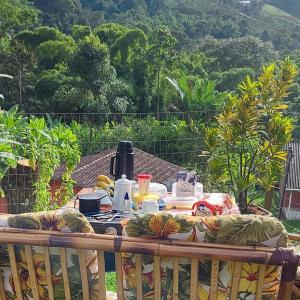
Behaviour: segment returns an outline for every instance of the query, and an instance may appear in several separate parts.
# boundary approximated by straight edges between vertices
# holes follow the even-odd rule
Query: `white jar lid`
[[[159,205],[157,201],[149,200],[144,200],[142,203],[142,210],[144,213],[148,213],[157,212],[159,211]]]
[[[143,199],[142,206],[147,206],[158,205],[158,202],[154,200],[150,200],[149,198],[149,200],[145,199],[144,201]]]

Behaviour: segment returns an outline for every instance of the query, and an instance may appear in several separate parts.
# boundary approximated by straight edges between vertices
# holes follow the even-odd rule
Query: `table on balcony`
[[[130,219],[134,218],[138,213],[133,211],[132,213],[128,214],[118,214],[111,212],[110,214],[111,205],[102,205],[100,211],[109,213],[104,218],[100,217],[99,218],[87,215],[86,216],[94,230],[96,234],[122,235],[122,231]],[[105,253],[106,267],[107,272],[115,271],[115,262],[113,253]],[[193,211],[190,209],[179,209],[175,207],[164,210],[174,215],[180,214],[192,215]],[[82,190],[81,189],[80,194],[85,194],[89,193],[94,190],[86,188]],[[227,210],[224,210],[226,214],[233,213],[239,213],[237,206],[235,204],[236,209],[231,212]],[[65,206],[68,207],[74,207],[74,198]],[[75,208],[79,209],[77,200]],[[213,194],[205,194],[206,198]],[[226,204],[224,200],[224,208],[225,208]],[[114,216],[118,216],[113,219]]]

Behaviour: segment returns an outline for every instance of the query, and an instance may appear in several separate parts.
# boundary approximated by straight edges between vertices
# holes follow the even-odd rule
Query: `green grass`
[[[267,2],[269,2],[275,6],[288,13],[293,16],[300,18],[300,1],[298,0],[271,0]]]
[[[277,7],[269,4],[265,4],[262,9],[262,12],[264,16],[273,16],[273,17],[278,19],[279,20],[283,20],[290,23],[299,25],[300,21],[300,19]]]
[[[265,4],[263,7],[262,11],[265,13],[280,17],[291,17],[291,15],[284,11],[276,7],[269,4]]]
[[[114,272],[109,272],[111,273],[106,273],[106,287],[107,291],[109,291],[116,292],[117,288],[116,290],[116,273]]]
[[[284,220],[283,223],[286,229],[289,233],[298,233],[299,235],[300,231],[300,220]]]

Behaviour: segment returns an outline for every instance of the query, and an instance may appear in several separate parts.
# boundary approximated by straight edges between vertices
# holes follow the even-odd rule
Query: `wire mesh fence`
[[[92,155],[99,154],[107,150],[116,148],[120,140],[129,140],[133,142],[134,147],[177,166],[197,171],[200,176],[200,180],[208,187],[206,183],[207,156],[202,154],[203,150],[206,150],[204,139],[204,126],[214,123],[218,111],[209,110],[205,111],[175,112],[163,112],[158,115],[155,113],[130,113],[122,114],[100,113],[27,113],[27,116],[34,115],[38,117],[46,117],[50,126],[60,122],[71,124],[75,121],[80,125],[75,128],[83,157],[88,157]],[[20,166],[16,169],[10,171],[1,182],[5,192],[5,198],[0,201],[0,212],[19,213],[32,210],[36,195],[35,195],[33,186],[38,177],[38,173],[33,171],[29,168]],[[280,209],[280,198],[288,196],[282,195],[279,191],[274,194],[273,209],[273,213],[276,217]],[[294,114],[293,117],[299,120],[299,116]],[[297,218],[297,211],[295,215]]]
[[[149,113],[26,113],[27,116],[45,117],[52,124],[59,122],[71,124],[74,122],[80,124],[80,128],[77,132],[78,139],[81,147],[82,155],[89,155],[98,153],[111,148],[115,148],[120,140],[130,140],[134,143],[135,147],[164,159],[172,163],[183,165],[200,162],[197,156],[204,147],[204,126],[213,123],[219,111],[213,110],[207,110],[203,111],[171,112]]]
[[[0,212],[6,212],[14,214],[23,212],[32,211],[35,203],[35,199],[34,184],[38,178],[38,174],[30,168],[24,166],[18,165],[15,169],[11,168],[8,172],[4,177],[1,183],[3,189],[5,193],[4,197],[0,198]]]
[[[206,163],[207,157],[201,155],[202,151],[205,150],[204,141],[204,119],[207,124],[212,122],[217,111],[204,111],[198,112],[194,111],[185,113],[160,113],[159,117],[155,113],[145,114],[141,113],[123,114],[93,114],[69,113],[47,114],[42,113],[26,114],[29,116],[45,117],[51,126],[61,122],[72,125],[73,121],[79,124],[74,127],[78,140],[83,158],[89,161],[92,156],[96,154],[101,156],[102,152],[110,149],[114,152],[120,140],[130,140],[136,148],[161,159],[171,164],[184,168],[196,170],[199,174],[203,174],[206,169]],[[39,174],[28,168],[20,166],[16,169],[11,170],[3,179],[2,184],[5,194],[5,198],[1,200],[0,211],[6,211],[10,213],[19,213],[31,211],[33,207],[36,195],[33,186],[37,179]],[[54,188],[52,184],[51,182],[50,188]]]

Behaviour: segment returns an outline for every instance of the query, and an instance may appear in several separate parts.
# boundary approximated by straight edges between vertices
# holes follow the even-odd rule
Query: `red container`
[[[228,194],[216,193],[210,193],[212,194],[208,194],[204,195],[204,197],[194,204],[192,208],[194,217],[195,216],[206,216],[213,215],[211,216],[219,215],[236,214],[240,214],[239,210],[236,204],[234,199],[229,195]]]
[[[138,181],[139,191],[139,195],[147,195],[149,194],[151,179],[152,179],[152,175],[148,174],[138,174]]]

